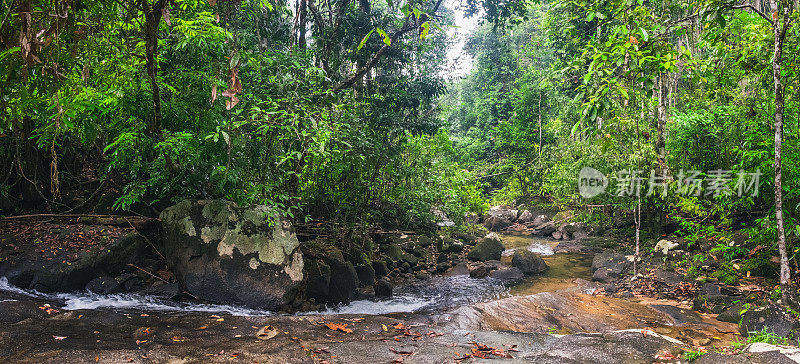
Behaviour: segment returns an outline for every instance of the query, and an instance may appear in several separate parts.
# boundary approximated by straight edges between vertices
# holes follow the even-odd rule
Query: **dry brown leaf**
[[[257,338],[263,340],[267,340],[277,336],[278,332],[275,328],[270,325],[267,325],[258,330],[256,334]]]
[[[354,331],[351,329],[347,328],[347,324],[327,323],[325,323],[325,326],[332,330],[336,331],[340,331],[346,333],[351,333]]]

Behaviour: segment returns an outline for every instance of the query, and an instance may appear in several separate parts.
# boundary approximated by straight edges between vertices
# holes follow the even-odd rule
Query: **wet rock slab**
[[[554,335],[529,333],[455,329],[449,325],[432,321],[429,316],[421,314],[399,314],[368,316],[336,315],[246,317],[205,313],[156,313],[116,312],[97,310],[46,312],[37,306],[42,303],[31,301],[12,301],[1,299],[0,304],[0,362],[39,363],[89,362],[178,363],[310,363],[325,360],[332,363],[365,363],[388,362],[400,358],[406,363],[435,363],[450,362],[470,351],[476,343],[506,350],[512,348],[519,351],[509,351],[512,358],[493,358],[492,362],[585,363],[616,363],[623,354],[629,363],[649,362],[658,352],[678,350],[679,343],[653,333],[643,335],[641,330],[608,332],[601,334]],[[326,324],[344,325],[345,331],[333,330]],[[268,326],[274,337],[258,336]]]
[[[626,300],[585,294],[580,291],[588,289],[584,286],[557,292],[544,292],[526,296],[516,296],[462,307],[452,311],[451,323],[460,329],[473,330],[490,330],[547,333],[554,328],[566,333],[585,332],[605,332],[621,329],[645,328],[655,323],[670,325],[671,321],[668,316],[651,308]]]

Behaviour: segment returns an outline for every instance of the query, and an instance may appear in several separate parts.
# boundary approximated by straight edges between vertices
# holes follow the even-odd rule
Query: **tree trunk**
[[[306,0],[299,0],[298,7],[299,14],[298,17],[298,36],[297,41],[298,49],[302,50],[306,48],[306,31],[307,9],[307,4]]]
[[[658,96],[657,123],[657,137],[655,143],[656,152],[661,158],[665,158],[665,137],[664,132],[666,121],[666,103],[667,99],[666,90],[668,86],[665,81],[665,74],[661,74],[658,78],[657,86]]]
[[[157,76],[158,66],[157,62],[158,46],[158,30],[162,16],[162,10],[166,4],[164,0],[160,0],[152,4],[147,0],[142,0],[142,7],[145,18],[144,29],[144,36],[146,51],[146,65],[148,77],[152,92],[153,112],[153,116],[149,128],[150,135],[156,135],[160,132],[162,119],[160,91],[157,80]]]
[[[780,281],[783,304],[793,303],[793,294],[790,281],[791,277],[786,246],[782,205],[782,166],[781,162],[782,154],[782,142],[784,111],[784,98],[781,72],[783,43],[788,25],[788,16],[785,8],[784,13],[773,18],[773,28],[774,38],[772,63],[775,103],[774,125],[775,133],[774,145],[775,149],[774,169],[775,175],[775,203],[778,238],[778,246],[780,258]],[[771,0],[770,5],[773,12],[780,13],[777,0]]]
[[[539,93],[538,108],[538,129],[539,135],[539,150],[538,157],[540,161],[541,159],[542,147],[542,115],[541,108],[542,94],[541,89]]]

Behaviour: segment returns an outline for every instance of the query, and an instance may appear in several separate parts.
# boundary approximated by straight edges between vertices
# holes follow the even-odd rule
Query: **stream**
[[[576,289],[576,278],[591,280],[591,254],[567,253],[554,254],[553,249],[558,242],[522,236],[503,235],[505,247],[502,262],[508,265],[515,249],[527,249],[542,256],[550,268],[545,273],[527,278],[518,284],[508,285],[491,278],[474,279],[467,276],[437,276],[422,282],[396,287],[393,298],[382,300],[361,300],[320,311],[288,315],[228,305],[184,303],[138,294],[101,295],[85,292],[48,294],[12,287],[4,277],[0,281],[0,361],[29,362],[230,362],[338,362],[373,363],[372,358],[377,357],[396,362],[448,362],[459,352],[468,352],[475,342],[485,341],[498,347],[517,348],[523,357],[532,358],[549,351],[550,346],[578,345],[568,355],[590,355],[601,359],[575,362],[616,362],[601,360],[617,351],[640,350],[645,363],[653,358],[652,350],[671,350],[678,346],[672,338],[636,334],[634,341],[625,331],[611,332],[593,350],[588,350],[581,335],[552,336],[553,324],[565,333],[660,326],[665,334],[679,334],[666,317],[644,305],[617,299],[585,294],[585,289]],[[325,325],[331,322],[347,325],[342,331]],[[613,350],[603,346],[615,340],[619,342]]]
[[[502,237],[507,249],[503,255],[502,262],[510,265],[510,257],[516,249],[527,249],[542,256],[550,268],[544,274],[528,277],[518,284],[506,285],[492,278],[473,279],[466,275],[454,276],[435,276],[429,280],[396,287],[393,297],[383,300],[359,300],[318,312],[308,312],[300,314],[359,314],[376,315],[392,313],[435,312],[475,303],[489,301],[516,295],[523,295],[560,290],[574,285],[573,281],[577,278],[591,280],[591,255],[572,253],[553,254],[553,249],[559,242],[522,236],[506,235]],[[238,316],[271,316],[275,313],[238,306],[201,303],[183,303],[143,294],[116,294],[102,295],[89,292],[57,293],[52,294],[20,289],[9,284],[5,277],[0,277],[0,300],[19,300],[34,299],[64,310],[114,310],[132,313],[151,312],[165,313],[179,312],[222,313]]]

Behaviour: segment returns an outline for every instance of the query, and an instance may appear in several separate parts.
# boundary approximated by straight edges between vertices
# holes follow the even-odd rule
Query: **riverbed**
[[[465,357],[481,344],[494,348],[508,356],[489,356],[498,360],[539,359],[547,363],[553,347],[574,348],[564,354],[578,362],[614,362],[613,353],[622,350],[634,362],[649,362],[658,351],[671,352],[692,344],[656,333],[681,334],[668,316],[639,303],[591,294],[598,288],[590,283],[592,255],[588,254],[552,252],[558,242],[522,236],[504,236],[506,252],[502,261],[507,262],[514,249],[527,249],[541,255],[550,268],[544,273],[510,286],[491,278],[474,279],[467,276],[436,276],[429,280],[398,287],[392,299],[354,301],[349,304],[320,311],[288,315],[233,306],[202,303],[181,303],[138,294],[97,295],[85,292],[50,294],[17,289],[0,278],[0,359],[16,362],[269,362],[313,362],[374,363],[376,358],[386,362],[446,362]],[[719,328],[710,324],[697,324],[691,334],[704,336],[703,327]],[[600,331],[602,340],[581,331]],[[552,357],[550,362],[566,362],[563,355]],[[632,330],[641,330],[633,335],[623,330]]]

